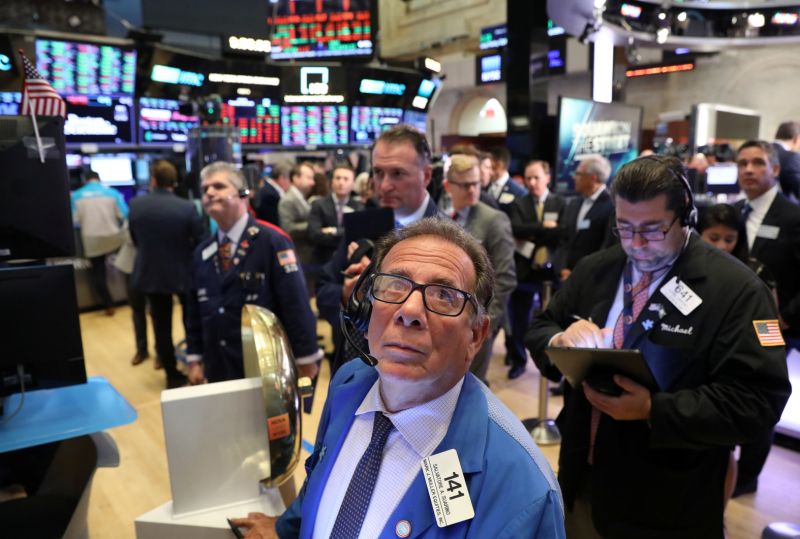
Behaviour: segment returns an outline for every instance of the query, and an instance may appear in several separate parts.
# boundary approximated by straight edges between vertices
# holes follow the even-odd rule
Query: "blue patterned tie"
[[[372,436],[369,444],[355,470],[341,505],[329,539],[357,539],[368,509],[382,460],[384,446],[393,427],[391,422],[382,412],[375,412]]]

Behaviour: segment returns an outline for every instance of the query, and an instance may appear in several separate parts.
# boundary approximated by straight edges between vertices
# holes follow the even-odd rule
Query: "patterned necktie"
[[[540,268],[546,266],[549,259],[548,249],[541,245],[534,254],[532,262],[534,268]],[[540,198],[536,203],[536,214],[538,223],[543,223],[544,207],[544,203]]]
[[[219,247],[219,251],[220,267],[222,273],[227,273],[231,266],[232,260],[232,243],[229,237],[225,236],[222,241]]]
[[[393,426],[390,420],[382,412],[375,412],[371,441],[356,467],[341,505],[329,539],[356,539],[359,535],[373,492],[382,460],[384,447]]]
[[[620,349],[623,345],[625,336],[635,320],[637,319],[648,299],[649,287],[651,283],[653,272],[643,272],[639,280],[634,285],[630,285],[629,273],[623,280],[623,309],[618,317],[614,328],[613,339],[614,348]],[[590,425],[590,441],[588,459],[589,464],[593,464],[593,454],[601,413],[598,409],[592,406]],[[626,273],[631,272],[628,266]]]
[[[750,214],[753,210],[753,209],[752,205],[748,202],[746,201],[742,207],[740,211],[742,219],[742,221],[746,223],[747,220]]]
[[[345,204],[341,202],[337,201],[336,203],[337,225],[337,226],[341,228],[343,219],[344,207]]]

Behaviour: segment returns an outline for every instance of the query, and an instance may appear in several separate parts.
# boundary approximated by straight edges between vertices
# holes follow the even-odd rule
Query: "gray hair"
[[[608,159],[599,154],[591,154],[582,158],[581,162],[586,163],[585,167],[587,174],[596,176],[603,184],[607,183],[611,175],[611,165]]]
[[[425,218],[409,226],[395,229],[379,240],[376,246],[375,264],[378,270],[392,248],[402,241],[417,237],[430,236],[438,238],[450,243],[464,251],[472,261],[476,275],[474,295],[477,301],[473,304],[475,308],[474,322],[483,320],[487,315],[486,311],[492,300],[495,278],[495,272],[486,252],[480,242],[453,221],[435,218]]]
[[[354,184],[354,191],[360,195],[367,191],[367,186],[370,176],[368,172],[361,172],[356,176]]]
[[[246,188],[246,182],[244,176],[237,166],[231,163],[221,161],[217,161],[205,166],[200,173],[201,182],[212,175],[219,173],[224,173],[231,184],[238,190],[242,190]]]

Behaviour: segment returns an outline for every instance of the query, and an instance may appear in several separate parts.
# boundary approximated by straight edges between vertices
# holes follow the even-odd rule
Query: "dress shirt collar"
[[[536,203],[540,202],[544,204],[546,201],[550,193],[548,188],[545,192],[541,197],[538,197],[538,199],[535,195],[531,195]]]
[[[276,181],[271,178],[270,178],[266,181],[274,188],[275,188],[281,198],[283,197],[286,192]]]
[[[779,145],[784,149],[788,151],[792,151],[792,150],[786,142],[781,140],[775,140],[774,143]]]
[[[753,213],[764,216],[772,204],[778,193],[779,186],[776,182],[774,186],[760,196],[748,201],[748,202],[753,209]]]
[[[606,186],[603,184],[601,184],[598,190],[593,194],[589,197],[584,197],[584,202],[589,201],[592,203],[596,202],[600,195],[606,190]]]
[[[421,458],[431,455],[447,433],[464,381],[463,376],[452,388],[442,395],[426,403],[398,412],[388,412],[385,407],[380,394],[380,379],[376,380],[355,413],[356,416],[373,412],[383,412],[392,422],[395,428]]]
[[[510,174],[506,171],[501,177],[491,184],[491,190],[495,198],[498,198],[500,194],[503,190],[506,184],[510,179]]]
[[[331,197],[334,203],[335,207],[343,206],[341,207],[343,207],[347,205],[350,200],[350,197],[345,198],[344,200],[340,200],[335,193],[331,193]]]
[[[429,193],[426,191],[424,200],[419,208],[412,213],[404,216],[399,214],[396,209],[394,213],[396,221],[403,227],[407,226],[423,218],[426,210],[429,203],[430,197]]]
[[[219,229],[218,232],[218,241],[221,243],[224,239],[227,236],[234,245],[234,246],[238,245],[241,238],[248,223],[249,216],[246,212],[243,216],[238,219],[231,228],[231,229],[226,232]]]

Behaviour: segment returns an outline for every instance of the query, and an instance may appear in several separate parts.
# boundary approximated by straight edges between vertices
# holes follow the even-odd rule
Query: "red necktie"
[[[232,260],[232,243],[230,239],[226,236],[223,240],[219,247],[220,268],[222,271],[222,273],[226,273],[230,269]]]

